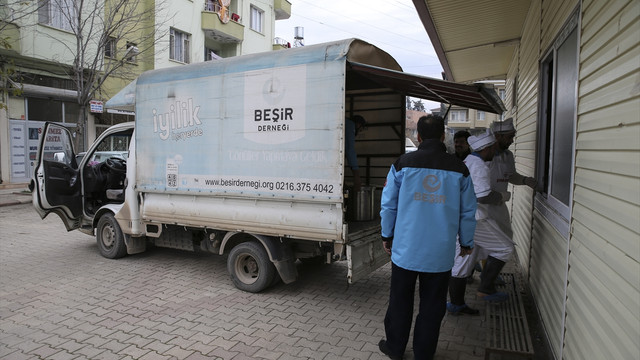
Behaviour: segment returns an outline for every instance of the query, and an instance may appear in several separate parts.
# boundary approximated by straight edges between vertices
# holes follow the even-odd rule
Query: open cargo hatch
[[[379,67],[353,62],[348,62],[349,69],[380,85],[396,91],[404,95],[447,104],[499,114],[506,111],[498,95],[491,87],[484,84],[474,84],[468,85],[455,83],[448,81],[415,75]]]

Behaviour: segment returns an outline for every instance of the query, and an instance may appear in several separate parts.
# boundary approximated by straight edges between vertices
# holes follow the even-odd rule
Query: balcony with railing
[[[232,12],[230,7],[231,1],[206,0],[201,16],[202,24],[202,28],[206,36],[213,39],[218,42],[223,43],[239,43],[243,41],[244,37],[244,25],[241,24],[241,18],[239,14]]]
[[[288,19],[291,15],[291,4],[289,1],[285,0],[274,0],[275,19],[278,20]]]
[[[291,47],[291,44],[287,41],[284,39],[279,37],[275,37],[273,43],[272,49],[275,50],[281,50],[286,49]]]

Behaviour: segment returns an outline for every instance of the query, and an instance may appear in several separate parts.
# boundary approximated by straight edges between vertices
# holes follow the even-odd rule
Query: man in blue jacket
[[[405,154],[398,158],[389,171],[381,200],[381,220],[383,247],[391,255],[392,265],[389,306],[384,320],[386,339],[379,342],[379,349],[392,359],[402,359],[408,342],[413,316],[413,304],[416,280],[420,281],[419,291],[420,299],[419,309],[414,330],[413,350],[416,359],[432,359],[436,350],[441,322],[445,314],[448,283],[455,257],[456,241],[461,245],[460,256],[465,256],[471,253],[476,222],[475,215],[477,204],[469,171],[462,161],[447,153],[444,143],[444,121],[442,117],[430,115],[419,118],[417,126],[420,144],[417,151]]]

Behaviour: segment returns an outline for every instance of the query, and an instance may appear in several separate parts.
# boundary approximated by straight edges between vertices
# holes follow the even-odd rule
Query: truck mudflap
[[[348,273],[347,275],[348,283],[351,284],[365,277],[390,261],[390,256],[384,250],[382,244],[381,232],[380,226],[372,228],[349,234],[349,242],[346,247],[348,266]]]

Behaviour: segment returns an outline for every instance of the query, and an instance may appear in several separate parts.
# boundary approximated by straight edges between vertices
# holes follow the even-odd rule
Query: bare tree
[[[73,56],[73,62],[68,71],[76,86],[79,109],[77,121],[76,144],[78,149],[83,149],[90,101],[100,93],[107,79],[115,77],[125,80],[133,80],[142,71],[133,63],[150,64],[149,69],[153,66],[154,52],[160,41],[168,34],[159,31],[168,19],[156,19],[156,14],[164,14],[164,2],[147,0],[39,0],[41,13],[46,9],[58,11],[57,15],[62,17],[68,25],[75,38],[75,44],[71,45],[59,40]]]

